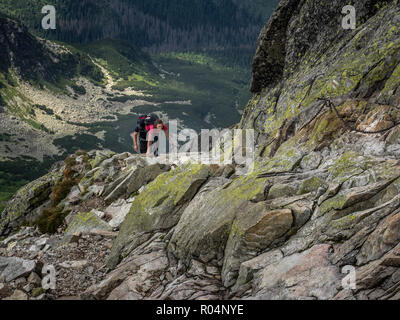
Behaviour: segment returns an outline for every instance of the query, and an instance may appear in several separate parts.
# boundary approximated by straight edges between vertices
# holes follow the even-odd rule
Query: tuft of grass
[[[65,178],[53,188],[52,192],[50,196],[51,201],[51,205],[54,207],[58,205],[62,200],[66,198],[67,194],[68,195],[72,188],[77,182],[75,179],[71,179],[68,177],[69,178]]]
[[[74,157],[70,156],[68,156],[65,161],[66,166],[69,167],[74,167],[72,166],[76,165],[76,161]]]
[[[80,181],[82,179],[82,175],[78,175],[78,171],[75,171],[73,167],[77,164],[75,158],[70,156],[65,160],[66,166],[64,170],[62,180],[52,188],[52,191],[50,195],[50,206],[44,210],[34,224],[38,226],[39,230],[43,233],[55,233],[62,224],[65,218],[70,212],[65,212],[61,206],[59,206],[60,202],[69,194],[73,186],[77,185]],[[81,155],[88,156],[86,152],[80,150]]]
[[[36,223],[41,233],[46,234],[52,234],[56,233],[58,228],[61,226],[64,221],[64,220],[69,213],[69,211],[67,211],[63,212],[63,208],[57,207],[56,208],[52,207],[53,208],[48,208],[44,210],[38,219]]]
[[[86,90],[83,86],[75,85],[77,84],[72,84],[71,86],[75,93],[79,94],[80,95],[84,95],[86,94]]]

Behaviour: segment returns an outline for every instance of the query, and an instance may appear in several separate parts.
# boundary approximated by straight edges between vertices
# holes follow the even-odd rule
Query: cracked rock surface
[[[0,295],[7,299],[193,299],[400,299],[400,86],[400,7],[398,1],[358,0],[360,23],[356,30],[341,30],[340,8],[346,5],[347,1],[324,2],[283,0],[261,34],[254,64],[253,97],[246,109],[239,127],[255,129],[257,146],[254,167],[247,173],[240,166],[207,165],[188,160],[165,164],[159,159],[100,151],[73,155],[50,174],[17,193],[0,216],[0,234],[6,238],[1,243],[0,273],[7,275],[0,279]],[[35,220],[56,195],[58,185],[72,179],[75,183],[56,207],[66,216],[53,235],[41,234],[35,227]],[[34,268],[46,263],[57,265],[60,288],[42,292]],[[348,268],[356,272],[351,288],[343,284]],[[18,275],[8,272],[10,263],[17,265]],[[333,79],[339,83],[337,90],[332,87]],[[26,224],[34,225],[29,229],[19,229]],[[324,19],[330,22],[317,28]],[[36,282],[31,290],[29,279]]]

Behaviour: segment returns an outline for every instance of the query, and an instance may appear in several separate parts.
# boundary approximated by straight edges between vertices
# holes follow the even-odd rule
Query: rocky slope
[[[356,30],[342,30],[340,12],[346,1],[324,3],[305,0],[301,1],[282,0],[275,13],[261,33],[254,64],[253,98],[247,107],[240,126],[256,129],[258,149],[254,169],[246,174],[237,166],[206,165],[183,159],[175,163],[163,164],[160,158],[156,159],[97,151],[76,154],[57,166],[46,176],[18,191],[1,216],[0,234],[4,236],[0,263],[3,297],[28,298],[43,292],[24,289],[36,276],[35,267],[44,263],[54,263],[60,278],[60,288],[43,293],[40,298],[61,298],[67,296],[92,299],[400,299],[400,163],[398,159],[400,147],[400,88],[400,6],[398,1],[356,1],[358,25]],[[343,286],[344,266],[355,269],[355,287]],[[78,287],[69,286],[65,280],[80,276],[85,278]],[[39,229],[24,229],[14,236],[8,237],[25,224]],[[97,240],[100,252],[93,255],[92,246]],[[63,261],[59,250],[69,254]],[[51,231],[56,235],[39,235]],[[340,85],[332,87],[333,79]]]
[[[132,103],[121,103],[115,102],[112,106],[108,100],[113,97],[131,95],[133,92],[118,92],[107,87],[103,88],[103,84],[110,81],[95,62],[85,54],[65,45],[58,44],[35,37],[22,25],[0,14],[0,43],[2,47],[0,67],[0,116],[1,126],[0,133],[2,137],[8,135],[8,139],[1,139],[0,146],[0,153],[3,159],[14,159],[28,154],[31,158],[42,160],[46,156],[60,155],[64,152],[53,141],[68,135],[87,132],[87,128],[80,125],[103,120],[108,117],[115,121],[115,114],[128,114],[132,107]]]

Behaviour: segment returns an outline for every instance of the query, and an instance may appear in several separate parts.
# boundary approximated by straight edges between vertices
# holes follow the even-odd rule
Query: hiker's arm
[[[135,131],[132,135],[134,146],[134,150],[137,151],[138,151],[138,147],[137,140],[138,132]]]
[[[171,141],[170,136],[168,130],[169,129],[165,130],[165,134],[167,138],[171,145],[174,145],[174,143],[175,142]]]
[[[148,156],[150,155],[151,147],[151,143],[153,139],[152,135],[152,131],[150,131],[148,135],[147,148],[147,150],[146,155]]]
[[[151,141],[149,140],[147,144],[147,150],[146,155],[149,156],[150,155]]]

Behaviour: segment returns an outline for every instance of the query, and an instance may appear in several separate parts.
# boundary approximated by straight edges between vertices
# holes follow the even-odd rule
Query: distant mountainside
[[[29,33],[25,26],[10,19],[6,16],[0,14],[0,42],[2,46],[0,53],[0,70],[2,74],[7,74],[11,68],[15,69],[20,76],[25,80],[31,81],[36,80],[42,80],[50,82],[55,82],[60,81],[60,77],[71,78],[79,74],[89,77],[96,81],[101,81],[102,77],[100,70],[96,70],[95,66],[86,55],[75,54],[59,47],[55,46],[49,47],[50,42],[43,41],[39,41],[36,37]]]
[[[183,0],[88,0],[78,1],[56,0],[49,1],[39,0],[3,0],[0,4],[0,10],[14,18],[20,19],[30,28],[42,36],[55,40],[70,42],[87,42],[109,38],[121,38],[139,46],[149,48],[152,52],[203,49],[223,49],[241,47],[254,48],[255,41],[262,26],[277,5],[278,0],[261,1],[257,0],[244,2],[236,0],[195,0],[191,1]],[[42,7],[49,4],[54,5],[57,11],[57,29],[45,31],[41,29]]]

